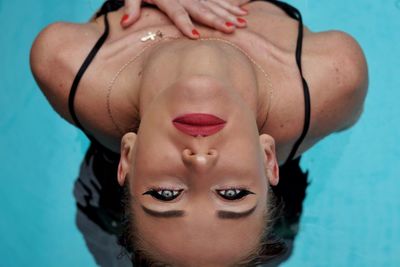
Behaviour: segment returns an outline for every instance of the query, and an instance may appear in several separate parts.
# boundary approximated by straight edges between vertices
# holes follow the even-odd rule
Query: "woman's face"
[[[129,181],[135,224],[144,246],[160,257],[167,258],[177,265],[190,266],[192,262],[196,266],[220,266],[235,262],[257,245],[265,223],[263,216],[267,207],[267,194],[269,183],[276,184],[278,180],[278,166],[275,159],[273,139],[267,135],[259,135],[254,115],[238,94],[234,93],[221,83],[205,77],[197,76],[177,81],[153,99],[143,116],[138,134],[128,133],[123,138],[119,171],[119,183],[123,184],[126,176]],[[182,132],[173,126],[172,120],[176,117],[188,113],[207,113],[216,115],[226,121],[225,127],[214,135],[193,137]],[[245,189],[252,193],[247,195]],[[151,195],[151,189],[156,191]]]

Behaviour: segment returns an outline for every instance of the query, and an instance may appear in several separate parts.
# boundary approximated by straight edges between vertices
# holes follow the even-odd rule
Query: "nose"
[[[215,149],[210,149],[206,147],[202,146],[196,146],[198,147],[185,148],[182,152],[182,158],[185,164],[189,166],[193,169],[199,172],[203,172],[207,171],[215,165],[218,159],[218,151]]]

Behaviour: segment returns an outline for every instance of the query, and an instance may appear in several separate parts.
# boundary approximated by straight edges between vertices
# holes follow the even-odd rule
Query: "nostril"
[[[186,148],[183,153],[187,156],[194,156],[200,154],[206,155],[209,156],[213,156],[217,155],[217,151],[214,149],[209,150],[208,152],[203,154],[204,153],[195,153],[193,150]]]
[[[218,153],[217,152],[215,149],[211,149],[207,154],[207,155],[214,156]]]
[[[187,148],[186,147],[183,151],[183,155],[187,156],[185,157],[192,156],[195,154],[192,152],[193,151]]]
[[[195,153],[191,150],[187,148],[185,148],[184,151],[185,154],[191,156],[193,156]]]

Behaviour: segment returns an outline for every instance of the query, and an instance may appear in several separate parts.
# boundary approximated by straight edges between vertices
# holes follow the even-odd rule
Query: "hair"
[[[269,186],[269,196],[267,206],[267,208],[264,213],[264,217],[265,225],[261,234],[258,246],[249,252],[243,259],[236,263],[231,267],[243,267],[254,266],[268,262],[273,259],[284,254],[287,250],[286,243],[272,231],[275,221],[279,218],[283,208],[282,201],[279,201]],[[124,217],[122,223],[122,231],[118,242],[123,246],[125,250],[122,254],[128,256],[134,266],[147,267],[173,267],[173,265],[167,262],[167,259],[161,259],[153,253],[143,248],[141,238],[134,222],[134,215],[132,211],[131,204],[134,200],[130,193],[128,180],[124,183],[123,194]]]

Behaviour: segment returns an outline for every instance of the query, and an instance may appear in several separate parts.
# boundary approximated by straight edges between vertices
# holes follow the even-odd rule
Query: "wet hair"
[[[286,253],[287,249],[286,243],[279,237],[273,233],[272,229],[277,218],[279,218],[283,208],[282,201],[277,200],[271,188],[269,188],[269,195],[267,208],[264,214],[264,218],[265,224],[257,247],[252,250],[241,260],[233,265],[232,267],[245,267],[254,266],[268,262]],[[127,179],[123,189],[124,193],[123,203],[124,207],[124,216],[122,224],[122,232],[120,236],[119,241],[126,251],[123,253],[129,257],[133,265],[133,266],[148,267],[173,267],[173,265],[167,262],[169,259],[161,259],[153,253],[143,248],[142,241],[134,222],[134,215],[131,207],[133,199],[130,192],[128,179]]]

